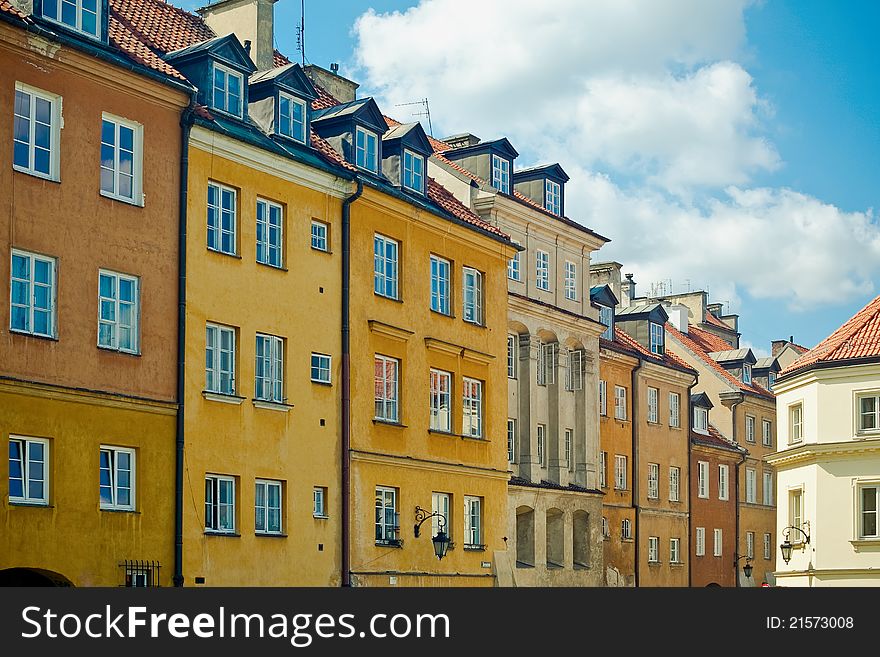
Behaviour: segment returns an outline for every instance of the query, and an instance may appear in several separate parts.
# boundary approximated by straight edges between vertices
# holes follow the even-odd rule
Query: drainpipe
[[[342,500],[342,587],[351,587],[350,570],[350,516],[351,512],[350,481],[351,414],[350,322],[350,207],[363,193],[363,181],[356,177],[357,188],[355,192],[344,200],[342,206],[342,296],[341,319],[342,353],[342,406],[341,423],[342,443],[341,448],[342,464],[342,484],[341,488]]]
[[[638,439],[639,427],[638,403],[639,397],[637,383],[637,374],[643,365],[643,361],[639,359],[631,374],[632,406],[632,418],[631,422],[632,430],[632,506],[635,510],[634,517],[634,539],[635,549],[634,570],[635,586],[640,587],[640,542],[639,485],[640,478],[639,473]]]
[[[184,586],[183,563],[183,519],[184,477],[184,448],[185,353],[186,309],[186,234],[188,191],[188,147],[194,116],[195,96],[183,112],[180,120],[181,130],[181,139],[179,207],[178,272],[177,400],[178,406],[176,424],[175,508],[175,532],[173,585],[178,588]]]
[[[688,568],[688,587],[692,587],[692,576],[693,560],[691,550],[691,545],[692,515],[693,511],[692,506],[691,481],[690,477],[692,460],[692,449],[691,434],[693,430],[693,413],[690,402],[693,390],[699,382],[699,374],[695,373],[695,378],[693,383],[688,386],[687,413],[688,418],[687,423],[687,461],[688,503],[688,522],[686,543]]]
[[[741,460],[736,464],[735,473],[735,536],[734,551],[735,587],[739,587],[739,568],[738,564],[739,560],[740,516],[740,467],[745,460],[745,454],[743,454]],[[742,401],[734,401],[731,406],[732,426],[732,441],[737,444],[736,408]]]

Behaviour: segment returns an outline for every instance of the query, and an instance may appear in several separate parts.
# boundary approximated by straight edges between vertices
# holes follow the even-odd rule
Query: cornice
[[[765,455],[764,461],[780,469],[784,466],[810,465],[830,460],[836,460],[849,459],[855,456],[871,456],[880,457],[880,438],[867,438],[833,443],[808,443],[773,454]]]

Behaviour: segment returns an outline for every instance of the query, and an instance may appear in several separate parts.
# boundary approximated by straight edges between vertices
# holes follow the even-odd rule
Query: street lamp
[[[446,519],[444,515],[438,512],[429,513],[418,505],[415,510],[415,515],[416,523],[414,526],[414,535],[417,539],[420,534],[420,526],[428,519],[434,517],[438,517],[438,531],[436,535],[432,537],[432,542],[435,554],[440,561],[446,554],[451,541],[445,531]]]
[[[790,526],[783,529],[783,534],[784,540],[780,547],[783,559],[786,564],[790,562],[792,550],[794,546],[789,540],[790,534],[790,530],[795,530],[803,534],[804,540],[801,544],[801,549],[803,549],[803,544],[810,544],[810,535],[802,530],[800,527]]]
[[[748,580],[751,576],[753,571],[753,567],[750,562],[751,562],[752,557],[746,555],[736,557],[734,566],[736,570],[739,560],[746,559],[746,562],[743,568],[743,573]]]

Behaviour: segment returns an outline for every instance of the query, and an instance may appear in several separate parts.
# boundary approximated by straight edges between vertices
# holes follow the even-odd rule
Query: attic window
[[[708,434],[708,409],[700,407],[694,407],[694,431],[699,433]]]
[[[424,158],[408,150],[404,150],[403,185],[407,188],[420,193],[424,192],[424,179],[423,175],[424,167]]]
[[[42,4],[42,17],[60,23],[90,37],[101,38],[101,5],[100,0],[44,0]]]
[[[601,334],[601,337],[612,342],[614,338],[614,314],[613,309],[607,306],[600,306],[599,311],[599,319],[602,324],[608,328]]]
[[[654,322],[650,322],[650,350],[652,354],[663,355],[665,352],[665,332],[663,326]]]
[[[304,102],[287,94],[279,93],[279,133],[301,143],[305,143],[305,127],[306,107]]]
[[[213,108],[237,117],[241,117],[242,91],[242,75],[230,69],[216,63],[213,66]]]
[[[493,153],[492,158],[492,185],[501,192],[508,194],[510,193],[510,162]]]
[[[751,385],[752,381],[752,374],[751,365],[744,362],[742,370],[742,383]]]
[[[548,179],[549,180],[545,180],[545,209],[558,216],[561,214],[561,187],[559,183]]]
[[[771,370],[768,374],[768,386],[769,390],[772,390],[776,380],[776,373],[772,371]]]
[[[360,127],[356,127],[356,135],[355,164],[359,167],[366,169],[373,172],[377,172],[377,135]]]

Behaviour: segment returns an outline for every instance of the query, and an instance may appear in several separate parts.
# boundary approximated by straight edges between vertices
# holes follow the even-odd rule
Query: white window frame
[[[236,354],[237,330],[231,327],[208,322],[206,326],[206,376],[205,391],[217,394],[235,395],[237,390],[236,369]],[[228,355],[229,368],[224,371],[222,364],[224,354]],[[223,349],[223,337],[228,337],[232,349]],[[223,385],[224,377],[230,382],[229,388],[225,390]],[[207,366],[209,358],[211,365]],[[213,379],[215,385],[211,385]]]
[[[284,378],[284,341],[282,337],[257,332],[255,342],[255,368],[254,372],[255,384],[255,390],[254,399],[274,403],[285,403]],[[262,377],[259,373],[261,356],[259,345],[263,344],[262,367],[264,371]],[[268,395],[266,392],[267,385],[270,391]],[[264,372],[268,363],[268,372]],[[268,345],[268,353],[265,352]]]
[[[693,430],[698,433],[708,435],[708,409],[696,406],[694,408],[694,423]]]
[[[544,467],[546,458],[546,425],[542,424],[538,424],[536,429],[537,445],[537,457],[539,466]]]
[[[621,522],[621,540],[632,540],[632,522],[629,518],[624,518]]]
[[[237,232],[237,222],[238,190],[234,188],[209,179],[207,187],[206,224],[206,243],[208,249],[215,252],[234,256],[238,255]],[[224,208],[223,203],[224,194],[231,196],[231,209]],[[228,234],[232,250],[223,249],[223,237]],[[216,204],[211,204],[210,197],[212,188],[216,194]],[[230,220],[231,228],[224,227],[224,219]],[[212,211],[214,215],[214,225],[212,228]],[[212,231],[214,239],[212,245]]]
[[[697,490],[699,498],[708,499],[709,497],[709,463],[706,461],[698,461],[698,483]]]
[[[600,488],[607,488],[607,451],[600,451],[599,476],[600,474]]]
[[[615,420],[627,421],[627,410],[626,405],[627,389],[624,387],[615,385]]]
[[[463,320],[469,323],[482,326],[484,321],[483,312],[483,273],[476,269],[471,267],[462,267],[463,291]]]
[[[566,463],[570,470],[573,466],[572,454],[573,444],[573,429],[565,428],[564,431],[564,454]]]
[[[880,433],[880,392],[874,391],[866,393],[860,393],[856,394],[856,431],[857,435],[864,435]],[[874,406],[873,411],[863,411],[863,402],[866,400],[871,400]],[[872,419],[873,426],[865,427],[867,417]]]
[[[116,200],[138,206],[144,206],[143,183],[143,152],[144,128],[142,124],[104,112],[102,116],[101,143],[101,171],[111,171],[113,178],[113,188],[108,190],[101,180],[100,195]],[[132,131],[132,169],[131,196],[125,196],[120,191],[120,178],[125,174],[121,171],[120,162],[120,134],[121,128],[126,128]],[[114,144],[106,144],[103,140],[103,122],[111,123],[114,127]],[[103,151],[105,145],[113,149],[114,162],[112,168],[104,166]]]
[[[745,496],[745,501],[752,504],[757,503],[757,493],[756,489],[757,479],[756,477],[757,473],[756,469],[752,468],[745,468],[745,481],[746,485]]]
[[[507,375],[509,379],[517,379],[517,363],[519,335],[508,334],[507,339]]]
[[[374,293],[379,296],[397,300],[399,296],[399,267],[400,245],[399,241],[375,232],[374,237]]]
[[[474,496],[464,495],[465,516],[464,519],[465,541],[465,547],[483,548],[482,513],[482,498]]]
[[[747,363],[743,363],[742,372],[742,381],[744,384],[751,385],[752,381],[752,366]]]
[[[276,268],[284,268],[284,210],[283,205],[258,197],[256,213],[256,262]],[[276,228],[277,239],[273,242],[271,239],[272,227]],[[273,211],[277,213],[277,226],[273,226],[272,218]],[[262,231],[263,239],[259,238]]]
[[[210,107],[212,109],[237,118],[242,118],[243,109],[245,104],[245,81],[243,76],[240,72],[213,61],[212,65],[210,86],[211,84]],[[238,78],[239,86],[238,109],[234,112],[229,110],[229,77]],[[222,88],[216,87],[216,72],[218,70],[224,74],[222,91],[224,100],[223,107],[219,107],[216,103],[216,91]]]
[[[374,362],[374,395],[378,385],[382,385],[383,397],[375,397],[375,412],[374,419],[387,422],[395,423],[399,422],[400,411],[399,384],[400,360],[395,358],[375,353]],[[382,362],[382,374],[381,379],[376,373],[376,366]],[[389,365],[393,374],[392,378],[388,377]]]
[[[746,415],[745,418],[746,438],[746,442],[754,444],[756,441],[756,417],[751,415]]]
[[[520,254],[521,252],[517,251],[508,261],[508,266],[507,273],[508,279],[516,281],[521,281]]]
[[[802,529],[804,521],[804,490],[800,487],[789,489],[789,526],[793,526]],[[793,544],[800,544],[803,540],[803,536],[800,532],[791,535],[790,539]]]
[[[516,456],[516,418],[508,418],[507,423],[507,439],[508,461],[510,463],[514,463]]]
[[[653,463],[648,463],[647,495],[648,499],[659,499],[659,464]]]
[[[430,430],[448,432],[452,432],[452,395],[453,391],[452,380],[452,372],[431,368],[429,375],[429,390],[430,394],[429,417]],[[443,390],[445,380],[445,393]]]
[[[729,500],[729,485],[730,479],[729,466],[726,464],[720,464],[718,471],[719,482],[718,489],[718,499],[724,501]]]
[[[670,563],[674,564],[678,564],[682,563],[681,559],[680,542],[680,538],[670,538]]]
[[[279,92],[278,125],[278,134],[289,138],[300,143],[306,143],[307,107],[306,103],[302,100],[292,95],[283,92]],[[283,121],[284,117],[282,109],[284,99],[289,102],[288,106],[290,110],[290,114],[288,118],[290,127],[290,132],[283,131]],[[302,120],[297,122],[295,108],[299,108]]]
[[[492,154],[492,186],[501,192],[506,194],[510,194],[510,161],[503,158],[496,154]]]
[[[566,386],[566,390],[571,391],[579,391],[583,389],[585,350],[581,349],[570,349],[569,353],[567,375]]]
[[[803,403],[799,402],[788,406],[789,420],[789,444],[795,444],[803,442]]]
[[[205,515],[205,533],[224,534],[235,534],[237,529],[236,514],[236,477],[224,475],[206,474],[205,479],[206,484]],[[224,484],[228,484],[228,492],[231,492],[231,501],[224,504],[220,500],[220,491]],[[228,516],[231,520],[231,525],[221,526],[220,522],[221,510],[225,507],[229,512]],[[211,498],[208,500],[208,488],[209,484],[211,488]]]
[[[556,376],[558,349],[558,343],[554,342],[548,343],[540,342],[538,346],[536,374],[538,385],[554,385],[556,382]]]
[[[255,493],[254,502],[255,514],[255,534],[274,535],[282,535],[284,525],[283,514],[283,493],[284,489],[282,481],[256,478],[255,483]],[[270,488],[278,489],[278,505],[277,509],[278,517],[278,524],[277,528],[270,528],[269,517],[270,510],[276,510],[269,505],[269,497],[268,493]],[[262,487],[263,489],[263,504],[258,507],[258,500],[259,496],[257,490]],[[263,512],[263,527],[261,528],[258,514],[261,509]]]
[[[95,33],[88,32],[83,27],[83,12],[93,13],[83,6],[83,0],[71,0],[70,4],[75,4],[76,21],[73,25],[62,20],[61,0],[44,0],[41,17],[57,24],[65,26],[92,39],[103,40],[102,25],[103,27],[103,5],[101,0],[95,0]],[[55,16],[48,14],[46,10],[51,6]]]
[[[378,158],[379,140],[376,133],[365,129],[360,126],[356,126],[355,135],[355,165],[358,167],[374,173],[378,173]],[[372,142],[372,153],[369,147]]]
[[[763,533],[763,558],[766,560],[770,560],[772,557],[772,535],[769,533]]]
[[[855,508],[857,516],[855,524],[856,533],[855,540],[876,540],[880,539],[880,480],[870,480],[857,481],[855,486],[856,500]],[[874,509],[865,509],[865,492],[873,489],[873,503]],[[874,533],[870,534],[865,532],[865,523],[866,517],[873,517],[874,527]]]
[[[312,352],[310,358],[310,380],[315,383],[332,384],[332,356],[330,355],[317,352]]]
[[[659,422],[659,388],[648,387],[648,415],[647,422],[655,424]]]
[[[98,277],[98,320],[97,343],[98,348],[134,354],[140,353],[140,281],[138,277],[99,268]],[[119,291],[121,282],[131,283],[133,291],[133,302],[129,303],[121,300]],[[101,287],[102,276],[113,281],[113,296],[107,297],[102,294]],[[121,323],[121,311],[124,305],[131,305],[131,322],[127,327]],[[131,345],[127,347],[120,346],[119,341],[120,333],[122,328],[127,328],[131,336]],[[111,304],[114,319],[107,319],[102,315],[106,304]],[[109,341],[102,341],[102,334],[101,329],[104,325],[110,328]]]
[[[669,426],[675,428],[681,428],[680,411],[680,394],[675,392],[669,392]]]
[[[310,226],[310,245],[312,249],[324,252],[329,252],[329,224],[318,220],[312,220]]]
[[[462,382],[463,391],[462,396],[462,434],[468,437],[483,438],[483,382],[479,380],[467,377],[463,377]]]
[[[554,181],[545,178],[545,209],[555,215],[560,216],[561,214],[561,185]]]
[[[403,164],[403,186],[408,189],[415,191],[419,193],[424,193],[425,161],[424,157],[408,149],[404,149]],[[419,172],[414,165],[418,162]]]
[[[746,554],[745,556],[749,559],[755,559],[755,533],[749,530],[746,534]]]
[[[762,419],[762,442],[763,446],[768,447],[773,447],[772,424],[772,420]]]
[[[20,93],[28,96],[28,116],[16,113],[15,100],[13,104],[13,143],[26,144],[28,156],[28,166],[23,166],[15,163],[13,151],[13,169],[26,174],[54,181],[60,181],[60,135],[62,119],[62,97],[16,81],[15,86],[15,97]],[[38,122],[36,117],[36,103],[38,99],[50,104],[50,124],[39,122],[42,125],[48,125],[48,131],[49,143],[48,148],[38,147],[36,143],[36,130]],[[14,127],[17,120],[26,120],[28,124],[27,142],[16,139]],[[36,152],[38,148],[48,152],[48,171],[44,172],[36,169]]]
[[[776,381],[776,377],[777,377],[776,373],[771,370],[771,371],[768,372],[768,388],[771,392],[772,391]]]
[[[648,549],[648,562],[655,564],[660,563],[659,558],[659,537],[655,536],[649,536],[647,545]]]
[[[720,528],[715,528],[713,531],[713,556],[717,557],[721,557],[723,554],[723,530]]]
[[[651,354],[663,355],[665,352],[665,330],[663,325],[653,322],[649,322],[649,341]]]
[[[669,501],[674,502],[680,502],[681,468],[677,466],[669,466]]]
[[[22,496],[12,496],[11,491],[11,449],[7,448],[7,468],[9,499],[10,503],[39,505],[46,506],[49,502],[49,475],[50,471],[49,462],[50,443],[47,439],[10,434],[9,439],[10,447],[13,442],[21,444],[20,462],[22,489]],[[38,444],[42,446],[42,456],[41,479],[32,478],[32,465],[38,461],[31,461],[30,444]],[[39,480],[42,484],[42,496],[31,496],[30,491],[32,480],[35,484]]]
[[[549,252],[538,249],[536,252],[536,276],[535,285],[538,290],[546,291],[550,291],[550,256]]]
[[[398,489],[384,486],[376,486],[375,490],[376,496],[375,507],[380,517],[376,518],[374,526],[376,535],[375,540],[377,545],[398,545],[399,534]],[[389,523],[389,510],[391,510],[390,517]]]
[[[328,517],[327,512],[326,505],[327,491],[326,487],[314,486],[313,489],[313,518],[325,519]]]
[[[762,504],[770,506],[774,505],[774,499],[775,495],[773,477],[773,472],[766,470],[762,472]]]
[[[607,416],[607,381],[599,379],[599,390],[598,394],[599,412],[600,416]]]
[[[705,527],[696,527],[695,536],[695,556],[705,556]]]
[[[574,262],[566,260],[564,264],[564,290],[565,298],[568,300],[577,301],[577,266]]]
[[[136,507],[136,451],[131,448],[112,446],[101,444],[99,450],[99,505],[101,510],[134,511]],[[119,467],[118,458],[121,453],[129,456],[129,504],[123,504],[118,501],[119,489]],[[101,467],[100,462],[101,456],[105,451],[109,456],[109,472],[110,480],[109,484],[111,497],[110,502],[105,502],[100,495],[100,488],[103,487],[100,480],[100,473]]]
[[[43,337],[53,338],[57,337],[57,262],[55,258],[12,248],[10,262],[10,332],[20,333]],[[13,327],[13,307],[26,308],[27,320],[26,328]],[[35,277],[35,262],[40,262],[49,266],[49,280],[48,284],[42,282],[38,284]],[[26,259],[28,268],[27,279],[15,277],[13,261],[16,257]],[[47,314],[48,333],[38,333],[35,329],[35,315],[38,312]],[[26,305],[14,301],[13,287],[17,283],[26,285]],[[48,288],[47,296],[48,308],[36,308],[36,292],[38,288]]]
[[[451,494],[443,492],[432,492],[432,513],[442,515],[443,519],[443,528],[448,538],[452,538],[451,506],[452,502],[452,498]],[[440,528],[440,517],[434,516],[432,519],[432,537],[436,536],[439,532]]]
[[[452,265],[450,261],[437,255],[430,254],[430,275],[431,279],[430,302],[431,310],[448,316],[452,313],[451,294],[451,282]]]
[[[603,516],[602,519],[602,535],[604,540],[608,539],[610,535],[609,525],[607,517]]]
[[[615,454],[615,490],[627,490],[627,457],[624,455]]]

